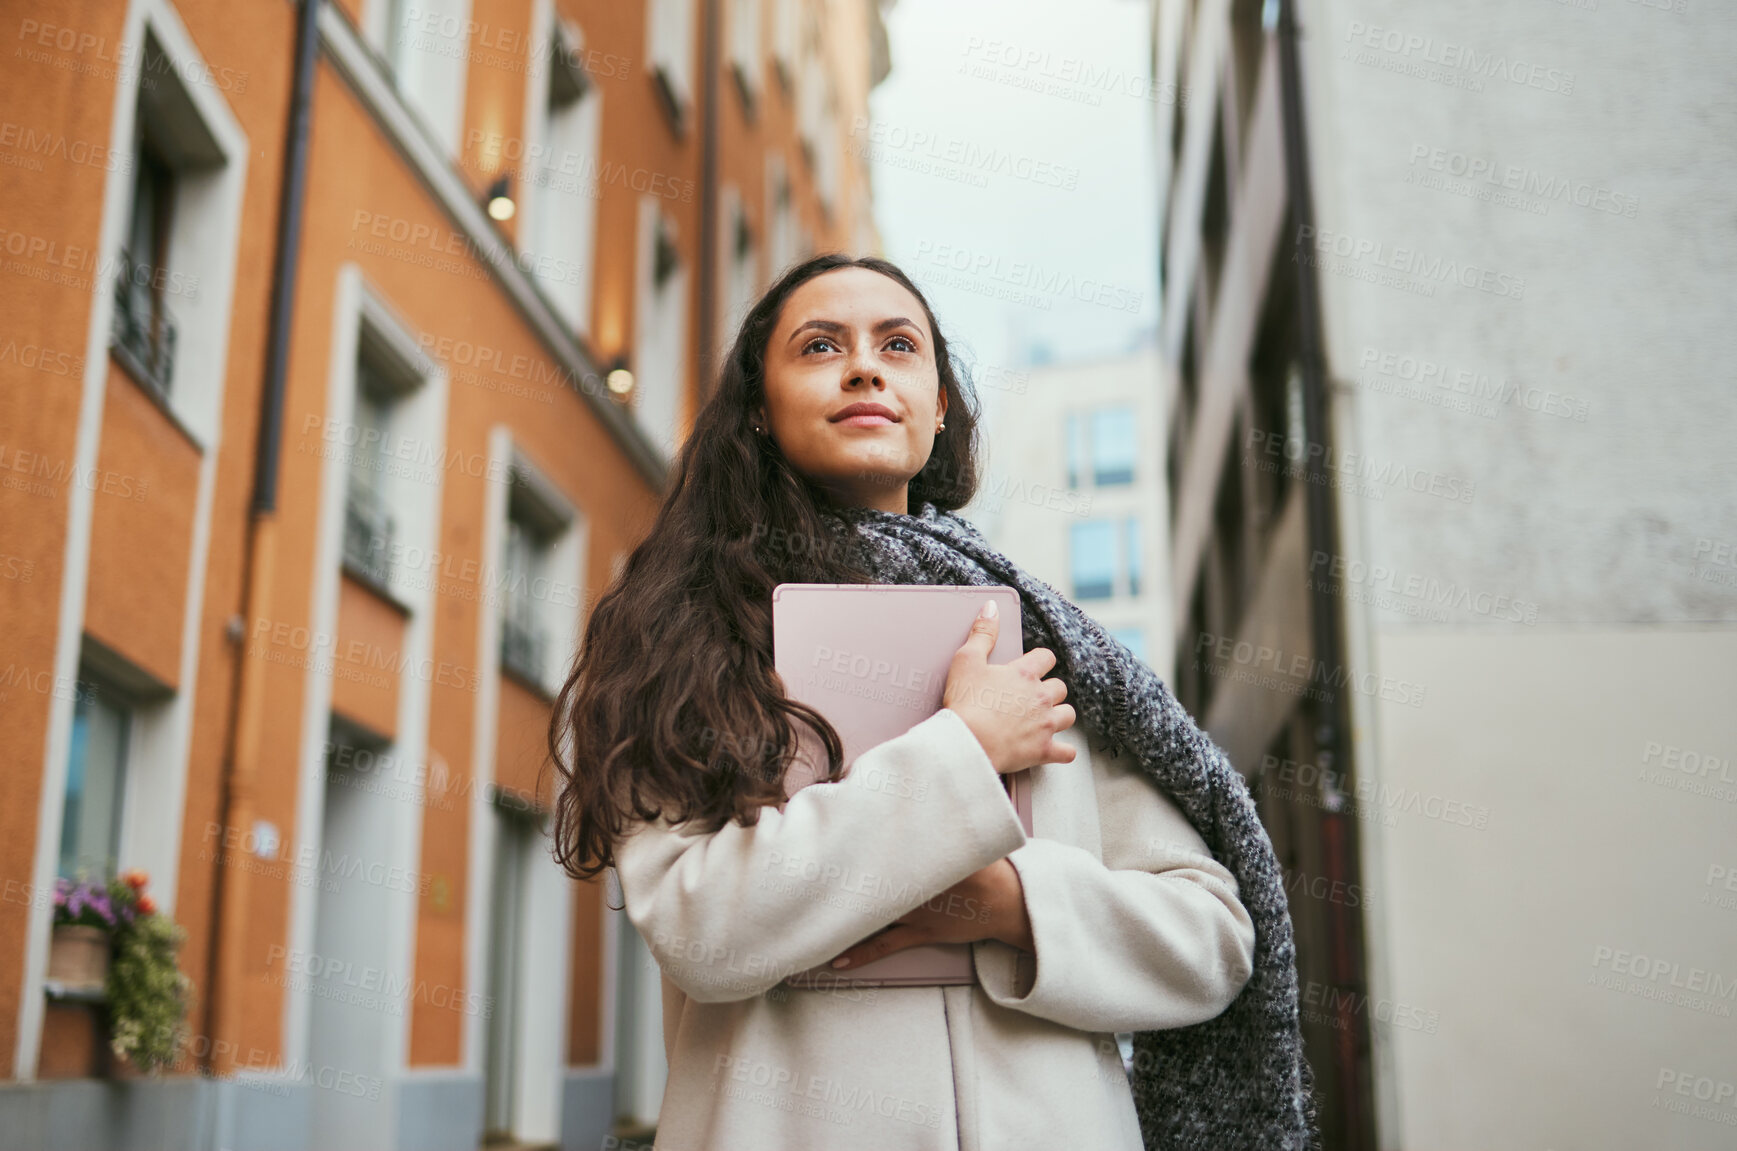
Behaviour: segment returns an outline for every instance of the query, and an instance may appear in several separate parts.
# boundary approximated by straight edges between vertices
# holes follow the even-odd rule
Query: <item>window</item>
[[[173,377],[176,327],[165,301],[170,237],[175,201],[175,175],[152,138],[155,134],[142,115],[135,126],[135,167],[126,244],[118,259],[112,341],[118,359],[136,379],[167,397]]]
[[[685,371],[687,272],[676,244],[675,222],[661,210],[659,197],[645,196],[641,198],[640,247],[636,276],[638,283],[634,341],[636,364],[634,392],[635,414],[658,446],[672,457],[675,451]]]
[[[186,69],[168,54],[154,29],[146,32],[133,130],[125,237],[115,259],[114,307],[110,336],[111,353],[125,371],[167,406],[173,389],[195,394],[176,398],[177,416],[195,424],[203,394],[216,390],[212,380],[197,381],[191,389],[176,388],[177,357],[199,363],[204,339],[195,339],[191,358],[187,353],[183,319],[189,314],[199,321],[199,273],[188,270],[214,271],[209,253],[219,245],[209,237],[225,222],[213,208],[213,176],[225,167],[225,154],[197,101],[178,80]]]
[[[231,344],[233,291],[249,144],[225,97],[225,87],[200,55],[167,4],[130,5],[126,41],[139,46],[136,67],[124,69],[117,116],[123,143],[104,182],[104,195],[119,218],[118,234],[101,258],[109,359],[150,397],[181,434],[202,450],[218,438]]]
[[[721,226],[719,230],[720,265],[723,269],[723,289],[719,297],[720,320],[718,329],[719,355],[726,353],[733,343],[737,328],[754,302],[758,283],[755,236],[740,194],[734,186],[725,185],[720,198]]]
[[[1139,625],[1109,629],[1111,636],[1126,645],[1137,658],[1144,662],[1149,662],[1146,648],[1144,631]]]
[[[350,469],[346,491],[343,560],[345,566],[383,590],[390,587],[395,524],[387,481],[387,461],[383,448],[388,442],[397,398],[376,356],[365,345],[357,362],[357,386],[353,421],[354,445],[348,449]]]
[[[787,91],[794,88],[796,59],[799,46],[800,19],[799,0],[772,0],[774,6],[772,17],[772,49],[773,61],[781,82]]]
[[[450,156],[457,153],[464,108],[465,85],[472,48],[468,38],[477,25],[470,17],[470,0],[375,0],[379,51],[394,84],[408,106]]]
[[[1084,469],[1084,462],[1089,456],[1090,450],[1086,440],[1086,423],[1079,413],[1070,411],[1066,414],[1065,425],[1067,485],[1071,489],[1080,487]]]
[[[1139,544],[1138,519],[1134,517],[1129,517],[1124,520],[1124,553],[1127,575],[1127,593],[1131,596],[1139,595],[1141,590],[1141,552]]]
[[[112,698],[104,698],[81,672],[71,732],[59,853],[58,875],[75,879],[82,873],[96,878],[117,869],[129,739],[132,725],[131,710]]]
[[[801,148],[814,177],[816,190],[824,208],[830,213],[837,201],[839,168],[836,101],[830,71],[825,65],[818,32],[811,20],[807,32],[797,96],[797,125]]]
[[[1067,486],[1073,489],[1082,486],[1088,459],[1093,484],[1097,486],[1125,485],[1133,482],[1136,448],[1134,410],[1125,406],[1095,409],[1087,414],[1069,412],[1065,421]]]
[[[502,528],[496,562],[490,562],[489,586],[498,594],[498,651],[502,672],[522,685],[552,700],[560,690],[578,641],[581,598],[579,573],[583,568],[582,524],[571,500],[511,440],[504,429],[497,430],[501,439],[490,450],[504,465],[507,482],[492,516],[499,516]]]
[[[525,474],[515,468],[511,478],[501,583],[502,589],[501,666],[542,691],[549,677],[549,659],[552,647],[548,607],[552,590],[559,587],[554,571],[555,545],[565,525],[556,513],[535,495]]]
[[[491,1006],[486,1026],[484,1136],[487,1143],[518,1142],[513,1137],[521,1125],[517,1098],[532,1069],[522,1066],[523,1012],[526,1001],[537,989],[525,986],[522,976],[526,963],[525,943],[529,918],[533,912],[528,895],[531,869],[540,861],[540,831],[536,819],[497,798],[490,806],[495,823],[486,977],[487,1001]]]
[[[768,281],[790,267],[799,257],[800,245],[793,205],[793,196],[783,156],[771,152],[767,158],[766,188],[768,201],[766,219],[770,221],[768,227]]]
[[[1209,578],[1208,629],[1216,634],[1235,634],[1246,602],[1252,579],[1246,542],[1248,524],[1244,493],[1244,468],[1236,460],[1227,461],[1215,499],[1213,535],[1207,553]],[[1239,417],[1235,426],[1239,441],[1248,434],[1246,421]]]
[[[1091,421],[1091,434],[1094,483],[1099,486],[1130,484],[1133,480],[1135,457],[1135,423],[1133,410],[1124,406],[1093,411]]]
[[[1114,594],[1117,563],[1117,523],[1110,520],[1093,520],[1073,525],[1071,535],[1071,558],[1074,598],[1082,600],[1108,598]]]
[[[1138,519],[1131,516],[1118,519],[1097,519],[1075,524],[1072,529],[1071,544],[1072,581],[1075,599],[1109,598],[1116,595],[1139,595],[1142,586]]]
[[[1222,107],[1215,107],[1212,114],[1213,132],[1209,159],[1208,178],[1201,221],[1201,253],[1199,272],[1203,301],[1208,309],[1216,310],[1217,290],[1229,236],[1232,190],[1229,183],[1224,125],[1226,112]]]
[[[1248,131],[1252,116],[1254,97],[1269,25],[1266,20],[1266,0],[1233,0],[1229,23],[1231,38],[1230,64],[1234,80],[1235,105],[1239,151],[1246,155]]]
[[[652,0],[647,6],[649,21],[647,44],[653,74],[670,116],[679,130],[685,121],[692,96],[692,67],[694,54],[694,0]]]
[[[533,171],[526,173],[526,248],[538,259],[526,261],[559,315],[577,332],[588,332],[597,201],[599,197],[598,158],[601,95],[577,61],[580,44],[577,33],[556,26],[550,41],[547,85],[543,98],[544,145]]]
[[[761,56],[760,51],[762,16],[761,0],[732,0],[730,36],[730,60],[738,91],[746,108],[752,110],[756,100],[761,74]]]
[[[412,42],[414,35],[410,0],[386,0],[386,37],[384,58],[395,81],[403,88],[403,82],[410,77],[413,64]]]
[[[1303,424],[1296,275],[1289,262],[1290,250],[1284,243],[1276,245],[1270,267],[1267,289],[1248,362],[1251,425],[1243,450],[1250,493],[1250,511],[1257,534],[1267,528],[1282,511],[1290,489],[1294,470],[1307,456]]]

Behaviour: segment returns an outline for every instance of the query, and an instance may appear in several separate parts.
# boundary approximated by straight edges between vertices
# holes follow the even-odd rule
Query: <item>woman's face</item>
[[[755,422],[769,433],[794,468],[829,491],[842,504],[906,513],[907,482],[927,463],[946,405],[935,361],[932,335],[921,302],[897,281],[866,268],[850,267],[826,272],[805,282],[786,300],[765,351],[766,406],[755,412]],[[880,411],[852,415],[855,405],[872,405]]]

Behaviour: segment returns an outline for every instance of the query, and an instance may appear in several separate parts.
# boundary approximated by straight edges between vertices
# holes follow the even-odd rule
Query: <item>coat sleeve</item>
[[[1215,1018],[1236,998],[1252,973],[1255,931],[1233,875],[1210,855],[1205,843],[1176,805],[1127,758],[1092,757],[1102,854],[1058,840],[1031,838],[1008,856],[1020,875],[1035,954],[990,939],[973,945],[979,981],[991,1001],[1061,1024],[1093,1033],[1174,1028]]]
[[[957,713],[945,707],[904,734],[860,753],[842,782],[812,784],[796,792],[782,810],[766,807],[752,828],[732,822],[710,835],[665,821],[634,824],[616,848],[616,867],[628,916],[671,981],[696,1002],[726,1002],[760,995],[790,975],[823,963],[969,875],[1018,849],[1027,839],[1005,787],[977,738]]]

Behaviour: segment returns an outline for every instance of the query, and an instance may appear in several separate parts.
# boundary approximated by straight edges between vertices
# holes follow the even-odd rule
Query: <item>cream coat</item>
[[[944,708],[906,733],[860,755],[843,782],[804,787],[781,810],[766,808],[753,829],[731,824],[709,836],[661,823],[639,826],[618,846],[617,869],[628,914],[662,968],[664,1038],[669,1071],[655,1146],[663,1151],[1138,1151],[1142,1145],[1126,1073],[1112,1033],[1183,1026],[1216,1016],[1235,998],[1251,973],[1254,931],[1231,874],[1213,859],[1178,809],[1128,760],[1091,748],[1102,741],[1078,724],[1057,737],[1077,748],[1076,761],[1033,769],[1033,837],[1026,837],[986,752],[957,713]],[[972,944],[979,984],[944,987],[795,989],[777,986],[785,975],[821,964],[971,873],[1005,856],[1020,872],[1036,957],[993,939]]]

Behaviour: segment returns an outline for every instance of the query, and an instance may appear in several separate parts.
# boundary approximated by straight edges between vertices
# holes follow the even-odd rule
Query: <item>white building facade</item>
[[[1737,341],[1728,320],[1737,232],[1717,197],[1737,166],[1729,117],[1737,13],[1724,6],[1661,0],[1402,5],[1371,0],[1155,0],[1154,80],[1177,98],[1158,107],[1164,362],[1176,375],[1166,452],[1176,489],[1171,535],[1177,690],[1250,779],[1290,881],[1306,1033],[1329,1148],[1717,1148],[1737,1140],[1737,634],[1737,484],[1728,443],[1737,407]]]

